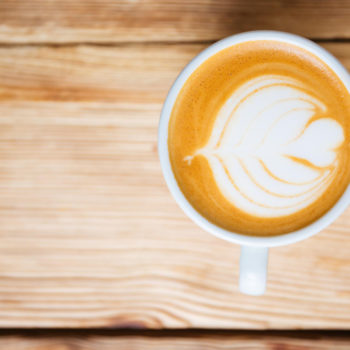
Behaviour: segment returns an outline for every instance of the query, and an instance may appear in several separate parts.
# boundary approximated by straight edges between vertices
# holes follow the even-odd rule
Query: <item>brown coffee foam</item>
[[[272,236],[290,232],[306,226],[320,217],[333,206],[348,186],[350,177],[350,150],[349,146],[350,134],[350,125],[349,121],[350,101],[349,93],[337,75],[323,62],[314,55],[305,50],[290,44],[273,41],[252,41],[233,46],[221,51],[204,62],[189,78],[178,95],[170,117],[168,143],[170,160],[175,176],[180,188],[193,207],[211,222],[230,231],[259,236]],[[257,77],[266,74],[282,75],[298,80],[308,89],[308,93],[323,102],[327,108],[327,113],[317,113],[308,124],[321,117],[328,117],[334,119],[343,127],[345,140],[338,150],[339,166],[332,182],[324,193],[311,205],[292,215],[274,218],[262,218],[251,215],[240,210],[225,198],[218,188],[207,160],[204,156],[196,156],[190,163],[183,160],[187,156],[193,154],[208,142],[217,114],[225,102],[239,86]]]

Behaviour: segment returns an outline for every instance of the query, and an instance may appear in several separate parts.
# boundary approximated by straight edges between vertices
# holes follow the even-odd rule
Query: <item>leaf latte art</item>
[[[292,44],[271,40],[256,40],[237,44],[222,50],[210,57],[193,71],[178,94],[171,112],[168,128],[168,143],[169,159],[178,186],[191,206],[207,220],[228,231],[257,236],[273,236],[293,232],[310,224],[321,217],[334,206],[350,183],[350,94],[343,82],[329,66],[311,52]]]
[[[343,129],[338,122],[330,118],[312,119],[317,112],[326,112],[326,106],[303,90],[303,85],[292,79],[275,75],[263,75],[239,87],[226,102],[217,115],[208,143],[192,155],[184,158],[190,163],[194,156],[202,155],[208,160],[218,187],[227,200],[242,210],[256,216],[273,217],[291,214],[304,208],[321,196],[331,182],[339,164],[337,160],[337,150],[344,140]]]

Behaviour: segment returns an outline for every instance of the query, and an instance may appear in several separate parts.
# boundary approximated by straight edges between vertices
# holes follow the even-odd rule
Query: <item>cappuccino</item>
[[[324,215],[337,201],[348,186],[350,177],[350,127],[349,123],[350,99],[349,93],[337,75],[325,63],[312,53],[295,45],[272,40],[258,40],[237,44],[225,49],[210,57],[193,72],[178,95],[171,114],[168,133],[168,148],[171,165],[177,182],[185,197],[200,214],[218,226],[233,232],[258,236],[273,236],[295,231],[306,226]]]

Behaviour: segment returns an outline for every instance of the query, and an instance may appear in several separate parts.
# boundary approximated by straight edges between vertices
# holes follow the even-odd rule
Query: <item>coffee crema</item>
[[[234,45],[215,54],[199,66],[186,81],[175,102],[170,119],[168,134],[168,146],[171,165],[179,187],[187,199],[198,212],[213,223],[229,231],[258,236],[271,236],[292,232],[309,224],[319,218],[333,206],[348,186],[350,177],[349,140],[350,127],[349,123],[350,99],[348,91],[333,70],[313,54],[297,46],[277,41],[251,41]]]

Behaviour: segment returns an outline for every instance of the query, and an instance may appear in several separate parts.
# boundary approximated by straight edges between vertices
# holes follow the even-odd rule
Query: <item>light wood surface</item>
[[[350,349],[350,340],[345,338],[328,338],[324,336],[312,336],[308,338],[289,337],[279,336],[275,337],[267,336],[251,336],[247,335],[239,336],[209,336],[193,337],[189,336],[185,337],[162,337],[158,338],[154,337],[134,336],[111,337],[103,336],[88,336],[48,337],[22,337],[16,336],[0,337],[0,348],[8,350],[116,350],[176,350],[180,349],[187,350],[266,350],[346,350]]]
[[[87,46],[57,47],[0,47],[0,327],[90,327],[94,326],[156,328],[202,328],[350,329],[350,209],[329,228],[312,239],[294,245],[271,250],[268,289],[266,296],[256,298],[239,294],[237,287],[239,248],[205,233],[188,219],[174,202],[163,180],[157,155],[157,126],[161,104],[171,83],[185,63],[205,46],[201,45],[170,45],[150,44],[113,47]],[[350,67],[350,44],[333,43],[325,46],[340,58],[346,66]]]
[[[170,0],[157,1],[153,0],[134,1],[122,0],[50,0],[1,0],[0,5],[0,43],[66,43],[97,42],[102,43],[156,41],[181,41],[216,40],[235,33],[249,30],[268,29],[287,31],[314,38],[350,38],[349,18],[350,14],[350,2],[346,0],[300,0],[296,1],[274,0],[200,0],[194,1],[180,0],[176,1]]]

